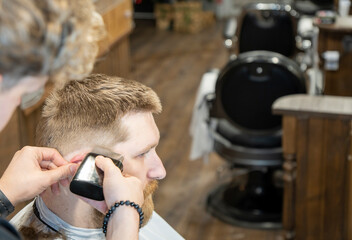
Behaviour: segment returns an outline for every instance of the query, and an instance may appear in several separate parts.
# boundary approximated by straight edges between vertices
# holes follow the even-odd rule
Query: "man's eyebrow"
[[[158,143],[153,143],[155,144],[151,144],[145,147],[141,150],[139,150],[137,155],[141,154],[148,151],[153,148],[157,147]]]

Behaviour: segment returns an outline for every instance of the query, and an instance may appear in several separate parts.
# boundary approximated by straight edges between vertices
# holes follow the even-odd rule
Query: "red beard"
[[[154,210],[154,205],[152,197],[154,192],[155,192],[158,187],[158,182],[155,180],[154,180],[147,184],[147,185],[144,190],[144,204],[143,202],[142,208],[144,215],[144,220],[142,226],[146,225],[147,223],[150,219]]]
[[[148,183],[143,192],[144,194],[144,202],[142,206],[142,208],[144,215],[144,220],[142,226],[146,225],[150,219],[154,210],[154,205],[152,197],[153,197],[153,193],[157,190],[158,186],[158,184],[157,180],[152,180],[152,181]],[[93,214],[93,221],[94,221],[96,225],[100,227],[102,223],[105,216],[104,214],[95,209],[93,209],[94,213]]]

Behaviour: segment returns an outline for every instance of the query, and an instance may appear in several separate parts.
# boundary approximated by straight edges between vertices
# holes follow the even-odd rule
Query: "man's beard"
[[[142,209],[144,214],[144,218],[143,222],[142,227],[146,225],[150,219],[154,210],[153,194],[156,190],[158,188],[158,184],[157,180],[154,180],[149,183],[148,183],[143,192],[144,194],[144,202],[142,206]],[[104,219],[105,215],[94,208],[93,211],[93,222],[94,222],[96,226],[101,227]]]

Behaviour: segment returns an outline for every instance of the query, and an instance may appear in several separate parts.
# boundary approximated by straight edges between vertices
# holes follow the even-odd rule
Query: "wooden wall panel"
[[[19,126],[18,122],[19,122],[18,112],[16,111],[3,131],[1,131],[0,136],[0,160],[1,158],[0,165],[0,175],[2,175],[16,151],[20,149],[21,145],[20,139],[21,139],[20,135]]]
[[[352,239],[352,191],[346,193],[346,197],[345,206],[346,211],[345,218],[346,226],[344,229],[344,233],[346,237],[347,235],[347,239]],[[352,189],[352,141],[351,136],[352,138],[352,133],[350,129],[350,131],[349,142],[350,146],[348,155],[347,160],[347,181],[346,188],[348,189]],[[351,130],[352,128],[352,121],[350,121],[350,128]]]
[[[295,118],[290,116],[283,116],[283,127],[286,138],[283,138],[283,142],[284,162],[283,167],[284,173],[283,177],[284,183],[284,192],[283,201],[286,203],[283,208],[283,227],[286,240],[287,239],[294,239],[295,217],[295,201],[293,201],[295,198],[296,163],[296,128],[297,122]]]
[[[132,19],[133,15],[132,2],[129,0],[101,0],[96,3],[96,8],[99,13],[103,16],[103,20],[107,31],[107,35],[105,39],[100,42],[99,47],[99,55],[106,54],[109,50],[113,44],[117,43],[121,38],[126,36],[130,34],[133,28],[133,23]]]
[[[306,195],[302,197],[304,197],[307,202],[307,212],[305,213],[307,220],[308,225],[306,231],[308,239],[323,239],[323,234],[325,233],[319,231],[321,226],[320,222],[314,219],[322,219],[322,208],[320,200],[324,195],[324,183],[325,181],[323,173],[324,166],[322,161],[321,161],[323,153],[322,150],[324,145],[322,140],[324,136],[324,121],[321,119],[313,118],[309,120],[308,126],[309,132],[307,133],[308,141],[308,148],[306,165],[307,171],[307,175],[305,180],[307,181],[306,191]]]
[[[325,239],[347,239],[343,234],[343,228],[345,227],[344,218],[346,211],[343,207],[345,204],[346,184],[347,162],[346,156],[348,156],[349,144],[349,136],[350,126],[349,121],[345,120],[344,121],[331,119],[327,119],[326,121],[324,141],[325,145],[322,151],[324,151],[323,159],[326,166],[324,167],[325,181],[326,187],[324,199],[325,199],[324,206],[324,224],[322,227],[321,231],[324,231],[324,235]]]
[[[296,183],[298,187],[296,193],[296,239],[309,240],[322,239],[344,239],[343,234],[343,226],[342,222],[344,218],[345,209],[340,207],[345,205],[345,181],[347,169],[346,154],[346,144],[349,144],[349,122],[326,119],[313,119],[308,120],[299,120],[298,130],[297,175],[297,179]]]
[[[95,65],[93,72],[96,73],[102,73],[113,76],[125,77],[128,78],[130,73],[131,66],[130,55],[130,44],[129,37],[125,36],[112,46],[108,54],[103,55],[98,58]]]
[[[307,188],[306,183],[307,179],[307,172],[308,170],[307,165],[308,147],[307,149],[308,141],[307,135],[308,133],[308,119],[301,118],[297,120],[297,136],[296,140],[297,150],[297,166],[296,185],[295,208],[295,232],[297,240],[303,240],[306,235],[306,227],[308,223],[308,219],[307,219],[305,214],[307,211],[306,200],[305,195],[306,197]]]

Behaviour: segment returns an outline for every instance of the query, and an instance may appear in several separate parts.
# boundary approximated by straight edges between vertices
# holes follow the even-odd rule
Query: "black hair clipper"
[[[88,153],[82,162],[77,171],[70,184],[70,191],[80,196],[99,201],[104,200],[103,189],[103,171],[96,167],[95,162],[95,158],[99,155],[110,158],[116,166],[120,168],[121,172],[123,171],[123,156],[109,150],[100,148],[95,148],[92,152]]]

